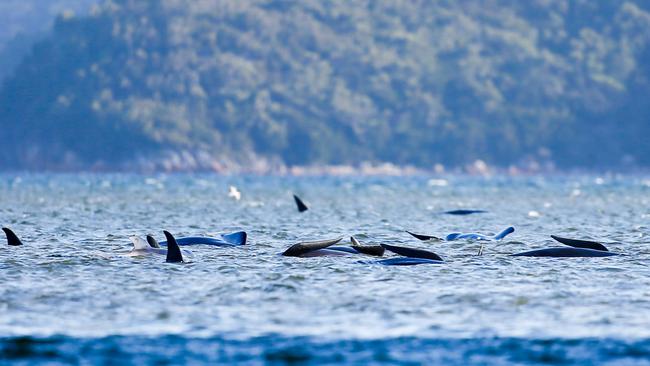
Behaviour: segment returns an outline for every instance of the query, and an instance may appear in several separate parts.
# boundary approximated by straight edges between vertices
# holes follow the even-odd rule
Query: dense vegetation
[[[110,0],[86,17],[59,17],[51,34],[34,48],[0,90],[0,124],[4,136],[0,159],[3,167],[16,168],[114,166],[165,151],[185,151],[194,156],[247,162],[261,156],[291,165],[383,161],[429,167],[434,164],[461,165],[479,159],[500,166],[530,162],[553,163],[561,167],[650,166],[650,9],[646,2],[613,0],[447,1],[369,1]]]

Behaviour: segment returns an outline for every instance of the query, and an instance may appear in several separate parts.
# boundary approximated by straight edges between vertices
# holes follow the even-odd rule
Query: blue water
[[[13,228],[26,245],[19,247],[1,246],[0,257],[0,363],[25,364],[115,363],[368,364],[650,364],[650,178],[639,176],[579,176],[492,178],[464,177],[310,178],[226,177],[210,175],[143,176],[139,175],[56,175],[0,174],[0,224]],[[407,245],[435,251],[448,263],[407,267],[370,266],[356,263],[368,257],[289,258],[276,255],[295,242],[354,235],[363,243]],[[243,248],[194,247],[190,264],[166,264],[161,256],[127,257],[130,236],[152,233],[161,241],[163,228],[177,235],[211,235],[234,230],[247,230],[250,242]],[[549,235],[598,239],[621,257],[564,259],[509,257],[510,253],[555,245]],[[461,231],[492,235],[511,225],[517,230],[503,241],[486,243],[484,256],[477,256],[479,242],[418,242],[403,230],[439,236]],[[461,208],[486,209],[488,213],[469,216],[440,215],[441,211]],[[298,193],[311,208],[299,215],[290,194]],[[229,184],[237,186],[243,195],[239,202],[227,196]]]

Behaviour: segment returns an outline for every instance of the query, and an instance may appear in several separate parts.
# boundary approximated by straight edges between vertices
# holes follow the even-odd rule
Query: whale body
[[[607,251],[583,248],[563,247],[554,247],[552,248],[548,248],[529,251],[510,255],[513,256],[542,257],[606,257],[619,255],[618,253],[614,253]]]
[[[221,238],[205,237],[196,236],[194,237],[186,237],[176,238],[176,241],[179,246],[190,245],[197,245],[228,246],[236,246],[245,245],[247,240],[247,232],[242,231],[232,233],[219,235],[221,236]],[[158,242],[160,246],[167,246],[167,241]]]
[[[421,258],[397,257],[388,259],[369,261],[359,261],[356,263],[365,264],[381,265],[392,266],[406,266],[424,264],[443,264],[444,261]]]
[[[460,209],[456,210],[452,210],[443,212],[444,214],[455,215],[469,215],[471,214],[484,213],[488,211],[480,210],[463,209]]]
[[[584,240],[569,239],[551,235],[553,239],[561,243],[568,245],[570,247],[557,247],[534,250],[521,253],[514,254],[511,256],[549,257],[606,257],[620,255],[619,253],[612,253],[602,244],[597,242]]]
[[[496,241],[501,240],[516,230],[513,227],[509,227],[504,230],[498,234],[493,236],[488,236],[480,234],[474,233],[452,233],[446,236],[445,240],[449,241],[460,240],[464,239],[467,240],[492,241]]]
[[[157,247],[159,248],[153,247],[146,241],[139,237],[133,236],[129,238],[133,244],[133,249],[125,255],[132,257],[136,256],[159,255],[168,255],[168,249]],[[186,250],[182,250],[182,253],[186,256],[192,256],[191,252]]]

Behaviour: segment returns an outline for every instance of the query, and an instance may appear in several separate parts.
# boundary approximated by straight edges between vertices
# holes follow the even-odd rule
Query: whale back
[[[560,237],[554,235],[550,235],[553,239],[561,243],[572,247],[579,248],[583,248],[604,251],[609,251],[603,244],[597,242],[591,241],[571,239]]]
[[[385,244],[381,244],[385,249],[397,254],[411,258],[417,258],[435,260],[440,261],[444,261],[441,257],[435,253],[426,250],[404,247]]]
[[[619,255],[608,251],[597,250],[585,248],[563,247],[555,247],[553,248],[548,248],[535,250],[514,254],[512,256],[542,257],[605,257]]]
[[[247,240],[247,233],[243,231],[238,231],[240,232],[236,232],[228,234],[222,234],[221,236],[223,240],[229,244],[236,245],[245,245]]]
[[[167,240],[168,246],[167,253],[166,262],[171,263],[178,263],[183,262],[183,259],[181,251],[173,235],[167,231],[163,231]]]
[[[146,238],[147,242],[151,248],[160,248],[160,246],[156,239],[151,235],[146,235]]]
[[[293,197],[296,204],[299,212],[303,212],[308,210],[308,208],[304,202],[296,195],[294,193]]]
[[[481,210],[475,210],[463,209],[460,209],[456,210],[446,211],[443,213],[451,215],[467,215],[479,213],[484,213],[487,211]]]
[[[5,232],[7,240],[7,244],[10,246],[19,246],[24,244],[22,242],[18,237],[11,229],[4,227],[1,229]]]
[[[407,266],[423,264],[440,264],[444,263],[443,261],[435,260],[420,258],[411,258],[397,257],[395,258],[391,258],[379,260],[369,261],[360,261],[357,263],[365,264],[369,264],[391,266]]]
[[[291,256],[298,257],[307,253],[321,249],[324,249],[337,243],[343,239],[338,237],[337,239],[333,239],[317,241],[309,242],[301,242],[293,245],[286,250],[281,254],[284,256]]]
[[[515,231],[514,227],[509,227],[507,228],[498,234],[494,236],[494,240],[500,240],[504,238]]]

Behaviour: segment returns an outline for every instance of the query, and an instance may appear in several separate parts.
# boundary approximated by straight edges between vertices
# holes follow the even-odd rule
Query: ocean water
[[[504,364],[567,364],[650,365],[650,178],[638,176],[429,177],[311,177],[307,178],[198,175],[82,175],[0,174],[0,225],[13,228],[26,245],[0,248],[0,364],[221,364]],[[360,257],[285,258],[277,254],[298,241],[352,236],[364,243],[406,245],[434,251],[446,259],[446,264],[393,267],[359,264]],[[209,235],[244,229],[250,237],[246,246],[237,248],[191,247],[193,256],[188,264],[166,264],[163,256],[125,257],[131,246],[127,237],[152,233],[161,241],[165,229],[178,236]],[[509,257],[512,253],[555,245],[549,234],[597,240],[625,256],[602,258],[541,258]],[[479,242],[420,242],[406,234],[405,230],[440,236],[457,231],[493,234],[511,225],[517,230],[503,241],[485,243],[483,256],[478,256]],[[443,215],[441,211],[460,208],[485,209],[487,213],[468,216]],[[309,212],[297,213],[291,194],[298,193],[310,207]],[[227,195],[230,184],[238,187],[243,196],[238,202]]]

